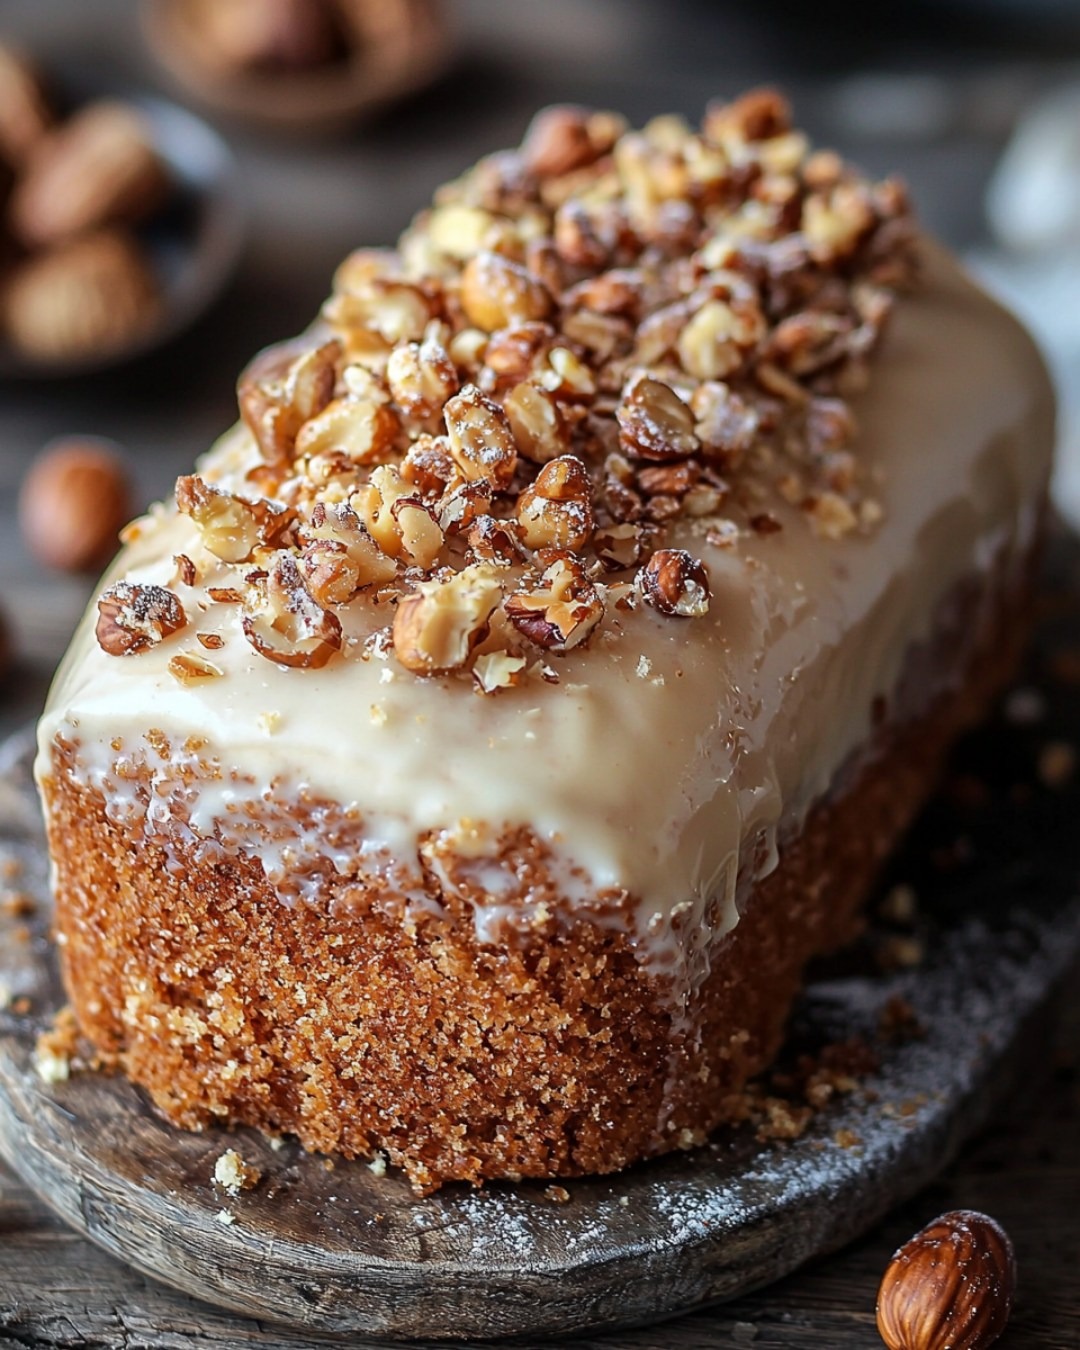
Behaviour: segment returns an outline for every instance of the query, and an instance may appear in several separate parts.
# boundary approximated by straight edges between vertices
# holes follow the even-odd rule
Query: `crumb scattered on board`
[[[36,904],[32,896],[26,891],[16,889],[6,888],[0,891],[0,912],[4,917],[17,918],[27,917],[36,912]]]
[[[55,1053],[49,1049],[39,1044],[35,1056],[35,1069],[40,1079],[51,1086],[68,1080],[70,1076],[71,1065],[70,1060],[67,1056]]]
[[[241,1191],[253,1188],[260,1181],[261,1173],[257,1167],[247,1163],[235,1149],[229,1148],[216,1159],[213,1175],[213,1182],[232,1196],[237,1196]]]
[[[913,887],[905,883],[898,883],[890,888],[882,899],[878,911],[879,917],[886,922],[903,926],[909,926],[914,923],[918,913],[918,897]]]
[[[47,1084],[54,1085],[68,1080],[74,1067],[84,1067],[86,1062],[79,1055],[80,1046],[77,1025],[71,1007],[65,1006],[57,1012],[49,1029],[41,1033],[36,1042],[34,1062],[36,1071],[40,1079]],[[18,1012],[19,999],[12,1006]]]

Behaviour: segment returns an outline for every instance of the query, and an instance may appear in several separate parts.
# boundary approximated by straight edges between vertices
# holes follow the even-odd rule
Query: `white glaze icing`
[[[115,787],[115,737],[131,752],[149,728],[161,729],[177,746],[192,734],[206,739],[204,754],[251,780],[209,782],[191,799],[185,828],[205,838],[243,796],[284,798],[304,788],[362,813],[370,856],[415,871],[419,835],[446,829],[481,858],[503,823],[528,825],[551,846],[571,904],[587,905],[597,889],[622,888],[639,898],[638,937],[644,958],[680,968],[683,1000],[707,968],[710,940],[737,922],[736,879],[775,866],[777,827],[800,817],[869,736],[873,700],[894,690],[909,645],[926,636],[938,603],[963,578],[1027,546],[1047,477],[1052,444],[1053,402],[1041,361],[1021,327],[973,285],[938,247],[926,243],[924,286],[900,301],[857,409],[859,455],[877,483],[885,518],[868,538],[816,539],[796,508],[769,503],[785,528],[763,538],[748,532],[731,550],[713,549],[697,534],[689,545],[709,566],[714,599],[707,617],[681,622],[644,609],[620,616],[607,635],[558,661],[559,685],[539,682],[484,698],[458,679],[409,677],[387,656],[357,657],[364,638],[390,621],[390,613],[361,600],[349,607],[345,631],[355,650],[317,671],[280,668],[258,655],[240,634],[238,606],[199,604],[203,593],[175,584],[174,553],[199,551],[192,525],[168,506],[154,510],[111,573],[174,586],[192,619],[189,628],[137,657],[111,658],[94,641],[92,611],[79,629],[54,685],[40,728],[39,776],[48,775],[53,738],[59,733],[79,741],[79,761],[90,780]],[[224,677],[184,687],[167,671],[168,660],[180,650],[198,650],[194,631],[221,633],[226,646],[209,654]],[[235,483],[256,456],[247,431],[233,430],[202,462],[206,476]],[[269,877],[280,882],[299,852],[322,850],[320,838],[297,838],[283,854],[280,842],[254,841]],[[520,899],[508,903],[495,865],[486,863],[489,903],[476,910],[478,934],[485,940]],[[114,810],[140,810],[137,800],[114,792]],[[689,537],[686,523],[675,527],[676,545]]]

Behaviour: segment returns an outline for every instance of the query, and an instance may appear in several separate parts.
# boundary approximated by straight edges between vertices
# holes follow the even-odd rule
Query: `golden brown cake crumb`
[[[243,1190],[253,1189],[262,1176],[258,1168],[246,1162],[236,1150],[229,1148],[216,1159],[213,1172],[213,1182],[232,1196],[237,1196]]]

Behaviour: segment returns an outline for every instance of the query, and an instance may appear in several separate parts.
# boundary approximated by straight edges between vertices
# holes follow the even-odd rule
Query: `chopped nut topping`
[[[614,571],[625,570],[642,561],[645,536],[643,527],[635,523],[623,523],[604,526],[596,530],[593,542],[598,558],[606,569]]]
[[[546,359],[557,338],[556,330],[546,323],[524,323],[494,332],[485,347],[484,358],[487,369],[495,375],[500,382],[512,384],[521,381],[538,369]]]
[[[369,399],[346,396],[331,402],[315,417],[305,423],[296,437],[295,448],[297,455],[315,456],[332,451],[340,451],[350,460],[359,464],[379,464],[391,456],[400,426],[396,413],[388,405]]]
[[[505,409],[519,452],[536,464],[544,464],[564,453],[569,448],[570,436],[565,419],[554,396],[534,383],[526,381],[515,386],[505,399]]]
[[[860,187],[841,183],[827,193],[812,193],[803,204],[802,229],[810,249],[811,256],[816,262],[826,263],[851,253],[859,240],[874,224],[874,214],[866,193]]]
[[[678,117],[658,117],[635,133],[615,115],[565,107],[539,113],[519,150],[492,155],[439,193],[392,250],[357,250],[340,266],[318,326],[308,337],[264,351],[242,375],[237,397],[258,451],[229,479],[181,478],[176,496],[210,558],[190,549],[176,558],[177,583],[204,592],[198,603],[242,604],[243,629],[257,650],[282,664],[320,666],[338,651],[386,654],[393,605],[393,647],[406,668],[421,673],[468,669],[486,693],[517,680],[557,678],[547,666],[518,664],[526,641],[557,653],[579,645],[608,612],[611,639],[642,598],[663,615],[700,616],[710,605],[706,566],[675,545],[697,537],[703,549],[769,548],[773,532],[803,528],[829,549],[877,527],[883,512],[860,454],[850,396],[865,383],[897,293],[915,277],[915,232],[905,192],[896,182],[869,183],[831,152],[812,152],[775,91],[758,90],[708,111],[697,129]],[[109,601],[102,644],[120,653],[159,641],[169,624],[115,617],[125,606]],[[385,635],[344,643],[342,621],[352,606],[348,632]]]
[[[466,664],[473,649],[483,638],[491,615],[501,599],[502,591],[498,571],[484,564],[472,564],[457,573],[422,583],[397,606],[392,631],[394,651],[402,665],[417,673],[427,674],[458,669]]]
[[[662,613],[684,617],[698,617],[708,612],[710,600],[708,574],[704,564],[685,551],[678,549],[661,549],[653,554],[638,576],[639,587],[645,600]]]
[[[461,304],[469,320],[483,331],[490,333],[512,325],[545,319],[552,306],[551,297],[546,288],[523,267],[498,254],[481,251],[467,262],[461,276]]]
[[[689,320],[678,336],[677,349],[683,368],[686,372],[703,380],[713,380],[726,377],[739,368],[743,361],[743,351],[738,341],[739,321],[733,309],[723,301],[714,299],[706,302]]]
[[[518,499],[517,517],[524,543],[531,549],[558,548],[578,552],[584,548],[592,529],[591,484],[585,465],[573,455],[567,455],[544,465],[532,486],[524,490]]]
[[[599,590],[589,581],[577,560],[571,557],[561,557],[552,562],[537,580],[513,593],[505,602],[505,610],[512,623],[523,635],[538,646],[557,653],[568,651],[584,642],[603,617],[604,605]]]
[[[698,466],[692,460],[673,463],[655,465],[641,469],[636,476],[637,487],[648,496],[664,495],[673,496],[683,496],[697,485],[700,473]]]
[[[104,591],[97,603],[99,615],[95,631],[98,643],[106,653],[114,656],[135,654],[157,644],[186,625],[187,618],[181,603],[171,591],[156,585],[139,585],[120,580]]]
[[[595,380],[589,368],[567,347],[555,346],[548,354],[546,367],[541,366],[537,374],[537,381],[545,389],[557,397],[568,399],[589,398],[596,393]]]
[[[457,474],[457,468],[449,450],[449,438],[442,436],[436,437],[420,436],[411,446],[401,464],[400,471],[403,479],[424,496],[441,497]]]
[[[235,563],[247,561],[263,538],[259,519],[252,504],[219,489],[193,475],[179,478],[176,484],[176,499],[179,510],[189,515],[199,527],[202,543],[212,553],[223,561]]]
[[[703,131],[708,141],[729,148],[739,148],[753,142],[766,141],[790,130],[791,114],[788,103],[779,92],[770,88],[761,88],[750,91],[728,104],[710,104],[703,122]]]
[[[317,603],[325,608],[348,603],[360,588],[360,567],[344,543],[329,539],[316,539],[304,549],[299,560],[300,568],[308,589]]]
[[[616,411],[620,432],[620,442],[627,454],[634,457],[660,461],[690,457],[700,448],[700,442],[695,434],[693,413],[671,387],[656,379],[642,375],[631,382],[624,391],[622,401]]]
[[[497,651],[477,656],[473,666],[473,675],[481,691],[487,695],[517,684],[527,664],[526,657],[512,655],[505,651]]]
[[[402,554],[412,563],[423,568],[432,567],[442,549],[444,541],[443,533],[431,508],[418,498],[402,497],[392,502],[391,513],[400,533]]]
[[[218,678],[223,675],[223,670],[196,652],[182,652],[173,656],[168,663],[168,670],[181,684],[188,685],[199,683],[208,679]]]
[[[369,481],[360,485],[351,497],[349,503],[370,536],[386,555],[396,558],[403,556],[404,550],[401,531],[393,510],[396,500],[410,496],[407,486],[396,469],[390,466],[381,466],[372,472]]]
[[[318,503],[314,509],[311,523],[305,534],[314,541],[323,540],[343,545],[357,569],[357,588],[380,585],[392,580],[397,574],[397,563],[381,550],[352,507],[346,503],[326,504]]]
[[[391,354],[387,364],[387,381],[395,402],[408,415],[424,420],[430,419],[440,412],[449,398],[457,392],[459,385],[457,370],[443,346],[431,337],[420,344],[413,342],[397,348]]]
[[[386,276],[372,276],[352,288],[341,290],[324,306],[323,317],[340,333],[346,352],[357,359],[364,359],[384,353],[398,343],[419,340],[432,316],[429,302],[421,288]]]
[[[492,509],[493,495],[490,483],[485,479],[463,482],[446,493],[439,505],[439,525],[446,535],[466,532],[480,518]]]
[[[241,376],[238,387],[240,411],[268,462],[279,463],[290,459],[299,427],[324,408],[332,396],[336,379],[336,363],[341,354],[341,343],[332,341],[300,353],[294,344],[283,344],[260,353]]]
[[[573,266],[593,268],[601,266],[609,259],[609,248],[598,233],[588,212],[578,202],[570,200],[563,203],[556,211],[553,224],[553,239],[555,251],[561,260]]]
[[[545,109],[538,113],[528,129],[522,148],[524,163],[529,172],[539,178],[558,177],[591,163],[607,148],[590,134],[590,118],[588,110],[566,106],[558,106]]]
[[[475,386],[468,385],[445,405],[445,415],[451,455],[465,478],[472,480],[485,479],[497,488],[507,488],[513,475],[517,459],[516,446],[507,416],[499,405],[483,395]]]
[[[501,520],[489,515],[480,515],[470,525],[466,535],[470,553],[476,561],[484,561],[507,566],[526,560],[520,537],[521,532],[514,522]]]
[[[342,638],[340,621],[333,613],[321,607],[308,590],[296,559],[291,553],[277,553],[265,579],[251,587],[254,593],[243,617],[242,628],[247,639],[260,654],[281,665],[313,668],[322,667],[341,646]]]
[[[495,217],[485,210],[459,203],[451,203],[439,207],[430,214],[427,220],[427,234],[434,249],[452,259],[463,261],[474,255],[481,249],[496,224]]]
[[[178,580],[183,584],[191,587],[195,586],[198,580],[198,573],[191,558],[184,554],[180,554],[173,557],[177,567]]]

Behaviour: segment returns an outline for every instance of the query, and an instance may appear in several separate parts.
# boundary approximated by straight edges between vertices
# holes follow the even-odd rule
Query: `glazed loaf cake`
[[[423,1190],[450,1180],[599,1173],[696,1142],[736,1112],[741,1086],[775,1054],[806,961],[845,939],[878,866],[930,789],[950,741],[986,709],[1020,652],[1050,460],[1053,398],[1032,342],[913,222],[900,185],[867,182],[831,152],[811,152],[778,95],[760,91],[708,110],[699,131],[666,117],[632,133],[617,116],[554,108],[539,115],[520,150],[494,155],[436,196],[394,249],[357,252],[343,263],[320,319],[303,338],[261,354],[239,382],[241,420],[164,504],[134,524],[58,675],[40,730],[39,774],[55,871],[56,925],[65,980],[81,1031],[181,1126],[244,1122],[350,1158],[384,1151]]]

